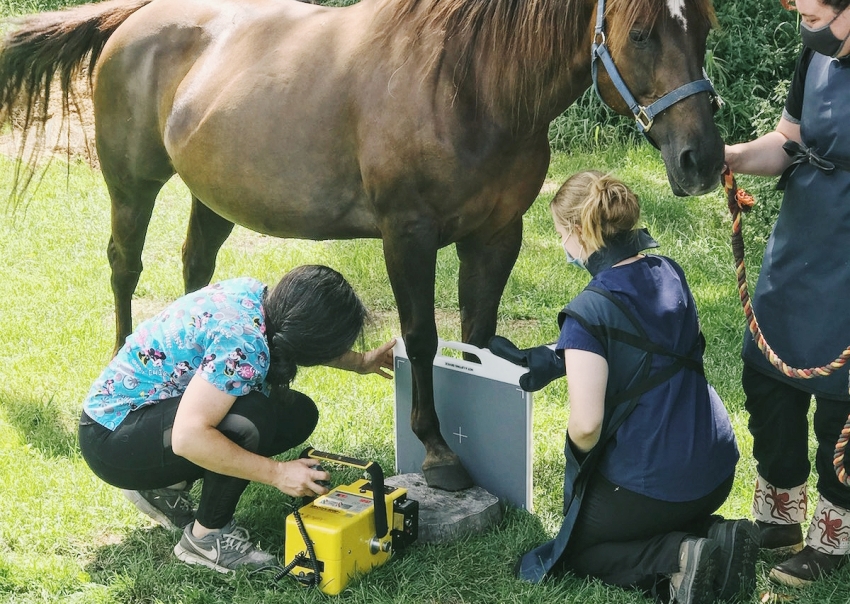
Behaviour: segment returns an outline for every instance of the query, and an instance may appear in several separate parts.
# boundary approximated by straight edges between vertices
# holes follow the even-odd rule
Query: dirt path
[[[69,101],[69,117],[63,120],[60,91],[57,84],[52,87],[48,118],[44,128],[44,138],[45,146],[41,157],[49,156],[67,160],[81,159],[94,168],[99,168],[94,141],[94,126],[93,107],[88,91],[88,84],[86,78],[82,77],[75,83],[76,96]],[[15,112],[12,120],[16,127],[11,129],[5,128],[0,136],[0,153],[10,157],[19,157],[21,150],[22,134],[19,127],[23,120],[23,114],[20,110]],[[34,146],[37,142],[36,129],[34,125],[25,141],[26,145],[22,156],[26,159],[32,156]]]

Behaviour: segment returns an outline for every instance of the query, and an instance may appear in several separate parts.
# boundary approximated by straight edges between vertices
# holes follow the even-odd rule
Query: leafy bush
[[[747,140],[773,129],[779,119],[796,59],[801,47],[798,31],[797,14],[782,9],[778,0],[717,0],[715,4],[719,25],[709,38],[706,63],[709,75],[727,104],[716,117],[725,138],[732,143]]]
[[[51,11],[86,3],[91,0],[0,0],[0,15],[4,16],[29,14],[37,12]]]

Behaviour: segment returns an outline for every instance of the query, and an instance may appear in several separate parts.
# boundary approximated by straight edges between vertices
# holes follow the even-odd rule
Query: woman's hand
[[[361,367],[359,373],[363,374],[374,373],[388,379],[392,377],[386,370],[393,370],[393,363],[394,359],[393,350],[392,350],[397,340],[393,339],[377,348],[362,354]]]
[[[779,121],[776,129],[752,141],[733,145],[725,146],[725,163],[732,172],[737,173],[764,176],[778,176],[791,164],[791,158],[785,153],[783,146],[788,139],[801,143],[800,126],[789,121],[783,117]]]
[[[395,344],[396,340],[392,339],[379,347],[364,353],[360,353],[353,351],[349,351],[336,359],[328,363],[328,366],[351,371],[361,374],[365,374],[374,373],[388,379],[392,377],[386,370],[393,370],[393,354],[392,350]]]
[[[330,475],[327,471],[314,469],[320,462],[319,460],[299,458],[288,462],[278,462],[276,467],[272,485],[285,494],[297,497],[322,495],[328,492],[327,488],[317,483],[317,481],[330,481]]]

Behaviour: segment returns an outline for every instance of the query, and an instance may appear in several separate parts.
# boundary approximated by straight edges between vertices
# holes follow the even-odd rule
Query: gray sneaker
[[[279,566],[278,560],[272,555],[256,547],[250,542],[247,530],[238,526],[231,520],[226,526],[201,538],[196,538],[192,533],[192,525],[186,526],[180,540],[173,550],[177,558],[186,563],[202,565],[222,573],[228,573],[240,568],[255,569]]]
[[[718,599],[726,601],[737,599],[744,601],[750,600],[756,586],[756,566],[759,549],[759,531],[754,522],[746,519],[739,520],[718,520],[709,528],[707,536],[718,543],[720,563],[715,581],[715,591]]]
[[[189,495],[189,489],[179,489],[163,488],[161,489],[135,491],[127,490],[122,490],[123,494],[143,513],[150,517],[164,527],[171,530],[180,530],[194,520],[194,510]]]
[[[719,547],[716,541],[711,539],[687,537],[680,545],[679,562],[679,572],[673,574],[670,579],[671,603],[680,604],[712,604],[715,600],[714,588],[713,584],[718,570]]]

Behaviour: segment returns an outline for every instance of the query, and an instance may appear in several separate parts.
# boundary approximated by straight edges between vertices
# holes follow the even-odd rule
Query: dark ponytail
[[[822,0],[822,3],[826,5],[831,7],[836,13],[840,12],[846,9],[850,4],[850,0]]]
[[[296,375],[298,366],[311,366],[325,364],[350,350],[362,331],[368,313],[350,285],[340,273],[326,266],[304,265],[289,271],[274,288],[266,292],[263,303],[266,320],[266,333],[270,350],[270,364],[267,380],[273,387],[288,387]]]

